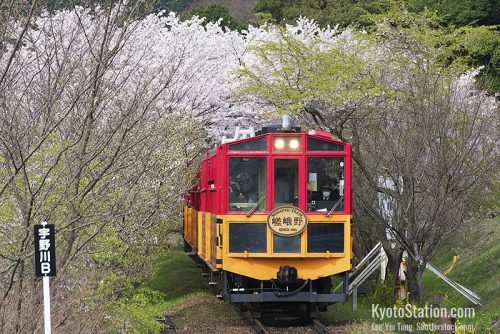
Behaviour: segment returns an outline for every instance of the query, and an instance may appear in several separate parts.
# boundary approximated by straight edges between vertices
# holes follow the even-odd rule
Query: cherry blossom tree
[[[448,221],[460,222],[465,218],[446,211],[459,209],[465,214],[471,208],[460,201],[486,183],[496,138],[490,126],[498,124],[493,112],[498,106],[492,98],[473,88],[471,77],[436,71],[417,59],[427,59],[416,51],[395,52],[394,35],[383,42],[349,30],[321,29],[311,20],[302,19],[282,30],[274,26],[250,27],[241,33],[222,28],[219,23],[204,24],[198,16],[182,22],[176,14],[143,15],[142,1],[126,6],[124,2],[90,8],[77,7],[59,12],[40,11],[39,3],[15,2],[10,11],[1,12],[0,33],[0,310],[0,331],[7,333],[37,332],[41,327],[40,303],[40,281],[34,278],[32,225],[43,220],[56,224],[58,275],[53,281],[53,323],[59,331],[77,333],[105,331],[105,315],[112,318],[109,307],[124,293],[124,288],[138,285],[153,271],[151,260],[161,252],[165,234],[178,222],[179,196],[192,185],[199,153],[237,126],[256,126],[280,113],[292,113],[304,124],[330,130],[336,137],[353,142],[358,175],[357,182],[363,190],[357,199],[367,214],[371,215],[382,239],[386,228],[392,228],[401,246],[417,259],[417,271],[437,250],[425,244],[431,230],[441,232],[429,238],[437,246],[454,225]],[[403,209],[392,225],[383,219],[375,199],[379,192],[394,198]],[[377,182],[379,176],[403,179],[401,193],[381,186]],[[442,185],[435,179],[450,172],[453,179]],[[433,199],[443,200],[444,206],[429,207]],[[429,124],[428,114],[443,122]],[[474,174],[470,168],[479,166],[482,173]],[[455,189],[452,202],[446,189]],[[420,139],[425,145],[409,145]],[[444,142],[443,132],[453,139]],[[464,160],[458,153],[470,152]]]
[[[120,2],[114,6],[87,8],[77,7],[71,10],[26,17],[5,23],[0,62],[1,77],[0,82],[0,205],[0,331],[7,333],[35,332],[41,327],[40,281],[34,278],[32,225],[43,220],[56,224],[58,275],[53,281],[53,325],[62,332],[104,332],[104,318],[108,305],[121,295],[116,292],[140,282],[153,270],[152,261],[144,261],[145,257],[153,257],[162,251],[165,233],[178,221],[179,197],[192,183],[196,166],[193,162],[204,145],[204,125],[208,125],[209,133],[217,134],[223,119],[219,112],[228,107],[228,70],[237,65],[236,54],[242,39],[235,33],[223,30],[216,24],[201,25],[202,20],[196,18],[182,22],[174,14],[139,17],[135,11],[141,4],[131,9]],[[240,119],[224,120],[224,125]]]
[[[377,31],[370,35],[349,30],[321,29],[306,19],[284,29],[272,27],[268,31],[274,38],[258,40],[251,49],[256,58],[246,62],[240,71],[241,77],[240,93],[270,106],[278,113],[290,113],[304,122],[329,130],[335,137],[352,143],[355,166],[355,193],[358,212],[369,218],[368,225],[358,226],[358,230],[371,229],[383,243],[390,260],[392,273],[396,278],[403,250],[409,254],[409,287],[412,298],[418,302],[423,296],[421,277],[426,264],[436,252],[443,241],[458,228],[470,222],[467,218],[476,210],[472,199],[485,194],[499,161],[498,152],[495,146],[498,141],[498,103],[494,97],[474,88],[474,73],[455,68],[439,67],[439,31],[430,29],[426,20],[403,12],[393,18],[380,22]],[[395,204],[391,215],[385,216],[378,199],[381,194],[391,199]],[[392,247],[392,240],[396,241],[396,247]]]

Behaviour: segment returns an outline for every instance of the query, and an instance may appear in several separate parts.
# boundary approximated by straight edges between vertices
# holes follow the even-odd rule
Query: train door
[[[299,206],[299,200],[301,192],[299,188],[299,159],[281,159],[275,158],[274,163],[273,183],[274,185],[274,208],[285,205],[290,205]],[[285,237],[273,234],[272,249],[273,253],[282,253],[292,254],[301,252],[301,236]]]
[[[298,159],[274,159],[274,207],[285,205],[293,205],[298,206],[299,191],[298,172]]]

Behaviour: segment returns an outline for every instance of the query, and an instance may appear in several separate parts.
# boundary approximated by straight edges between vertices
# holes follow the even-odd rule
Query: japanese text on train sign
[[[48,276],[56,276],[55,248],[55,242],[54,225],[43,222],[44,223],[34,225],[35,254],[35,271],[37,277]]]
[[[269,226],[273,232],[278,235],[286,237],[293,236],[300,234],[305,228],[307,224],[307,216],[303,211],[298,208],[294,206],[281,206],[271,211],[268,217],[267,221]]]

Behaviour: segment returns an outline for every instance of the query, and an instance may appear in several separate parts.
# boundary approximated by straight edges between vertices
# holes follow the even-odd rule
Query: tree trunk
[[[407,276],[408,283],[408,287],[410,294],[410,298],[412,302],[417,303],[421,303],[423,299],[422,274],[425,268],[425,263],[421,264],[416,261],[413,258],[409,257],[408,271]]]
[[[388,258],[388,269],[393,280],[394,287],[393,288],[393,296],[396,297],[396,293],[399,281],[399,270],[402,259],[403,254],[403,250],[398,247],[398,245],[394,248],[391,247],[389,242],[383,242],[384,250]]]

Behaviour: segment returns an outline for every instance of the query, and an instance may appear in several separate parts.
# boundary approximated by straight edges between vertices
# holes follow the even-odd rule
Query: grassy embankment
[[[185,255],[182,249],[174,248],[162,257],[158,265],[158,270],[156,276],[150,283],[148,287],[161,293],[166,301],[162,305],[166,314],[170,316],[177,328],[177,332],[192,333],[201,331],[206,333],[217,332],[223,333],[222,329],[238,324],[242,321],[235,308],[215,298],[215,289],[209,286],[207,277],[202,277],[202,270],[195,262]]]
[[[499,264],[500,260],[499,226],[498,219],[488,219],[471,225],[467,231],[461,231],[451,240],[444,245],[432,261],[435,266],[455,281],[475,292],[481,297],[483,306],[475,308],[475,317],[471,319],[459,319],[461,324],[474,324],[477,333],[490,332],[489,328],[494,320],[500,318],[500,299],[498,295],[500,284]],[[185,328],[189,333],[189,326],[201,325],[207,322],[224,324],[226,326],[239,321],[239,317],[234,308],[217,300],[214,295],[214,290],[209,287],[207,278],[201,276],[201,269],[179,249],[174,249],[167,252],[158,263],[158,271],[155,278],[148,284],[148,289],[157,293],[161,302],[155,306],[155,310],[164,310],[173,316],[177,328]],[[391,306],[391,284],[385,285],[378,283],[369,295],[360,295],[358,302],[358,311],[354,312],[350,302],[331,306],[327,313],[321,314],[322,319],[335,324],[346,324],[346,330],[351,333],[362,333],[373,332],[372,323],[377,322],[371,316],[371,304]],[[431,272],[425,271],[423,279],[426,303],[438,305],[448,309],[454,307],[469,307],[474,306]],[[388,321],[393,323],[401,322],[401,319]],[[382,330],[376,333],[390,332]],[[384,323],[388,320],[384,320],[378,323]]]
[[[459,232],[452,242],[445,244],[432,263],[443,272],[449,271],[448,277],[478,294],[481,298],[481,306],[475,308],[475,317],[468,319],[458,319],[464,324],[473,324],[481,332],[487,332],[493,321],[500,318],[500,245],[499,238],[500,226],[498,218],[474,223],[465,231]],[[424,285],[427,299],[438,300],[440,305],[447,308],[458,307],[473,307],[472,303],[457,292],[449,287],[445,283],[430,272],[426,272],[424,276]]]
[[[495,320],[500,319],[500,251],[499,222],[497,217],[496,219],[487,219],[477,222],[471,223],[467,229],[457,232],[452,239],[443,245],[437,255],[430,262],[442,272],[446,272],[448,277],[454,280],[463,286],[473,291],[481,297],[482,306],[475,307],[475,317],[458,319],[460,325],[467,325],[472,324],[475,329],[475,333],[494,333],[491,329],[492,324]],[[379,283],[375,287],[375,292],[365,296],[360,296],[358,302],[358,312],[353,312],[351,303],[335,305],[323,316],[334,323],[352,322],[360,328],[372,329],[367,323],[376,321],[372,316],[371,312],[372,304],[378,304],[385,306],[391,306],[390,287]],[[427,305],[433,304],[448,309],[462,307],[473,307],[474,305],[430,271],[426,270],[423,276],[424,300]],[[405,322],[397,319],[381,321],[390,323]],[[464,329],[461,333],[472,333]]]

